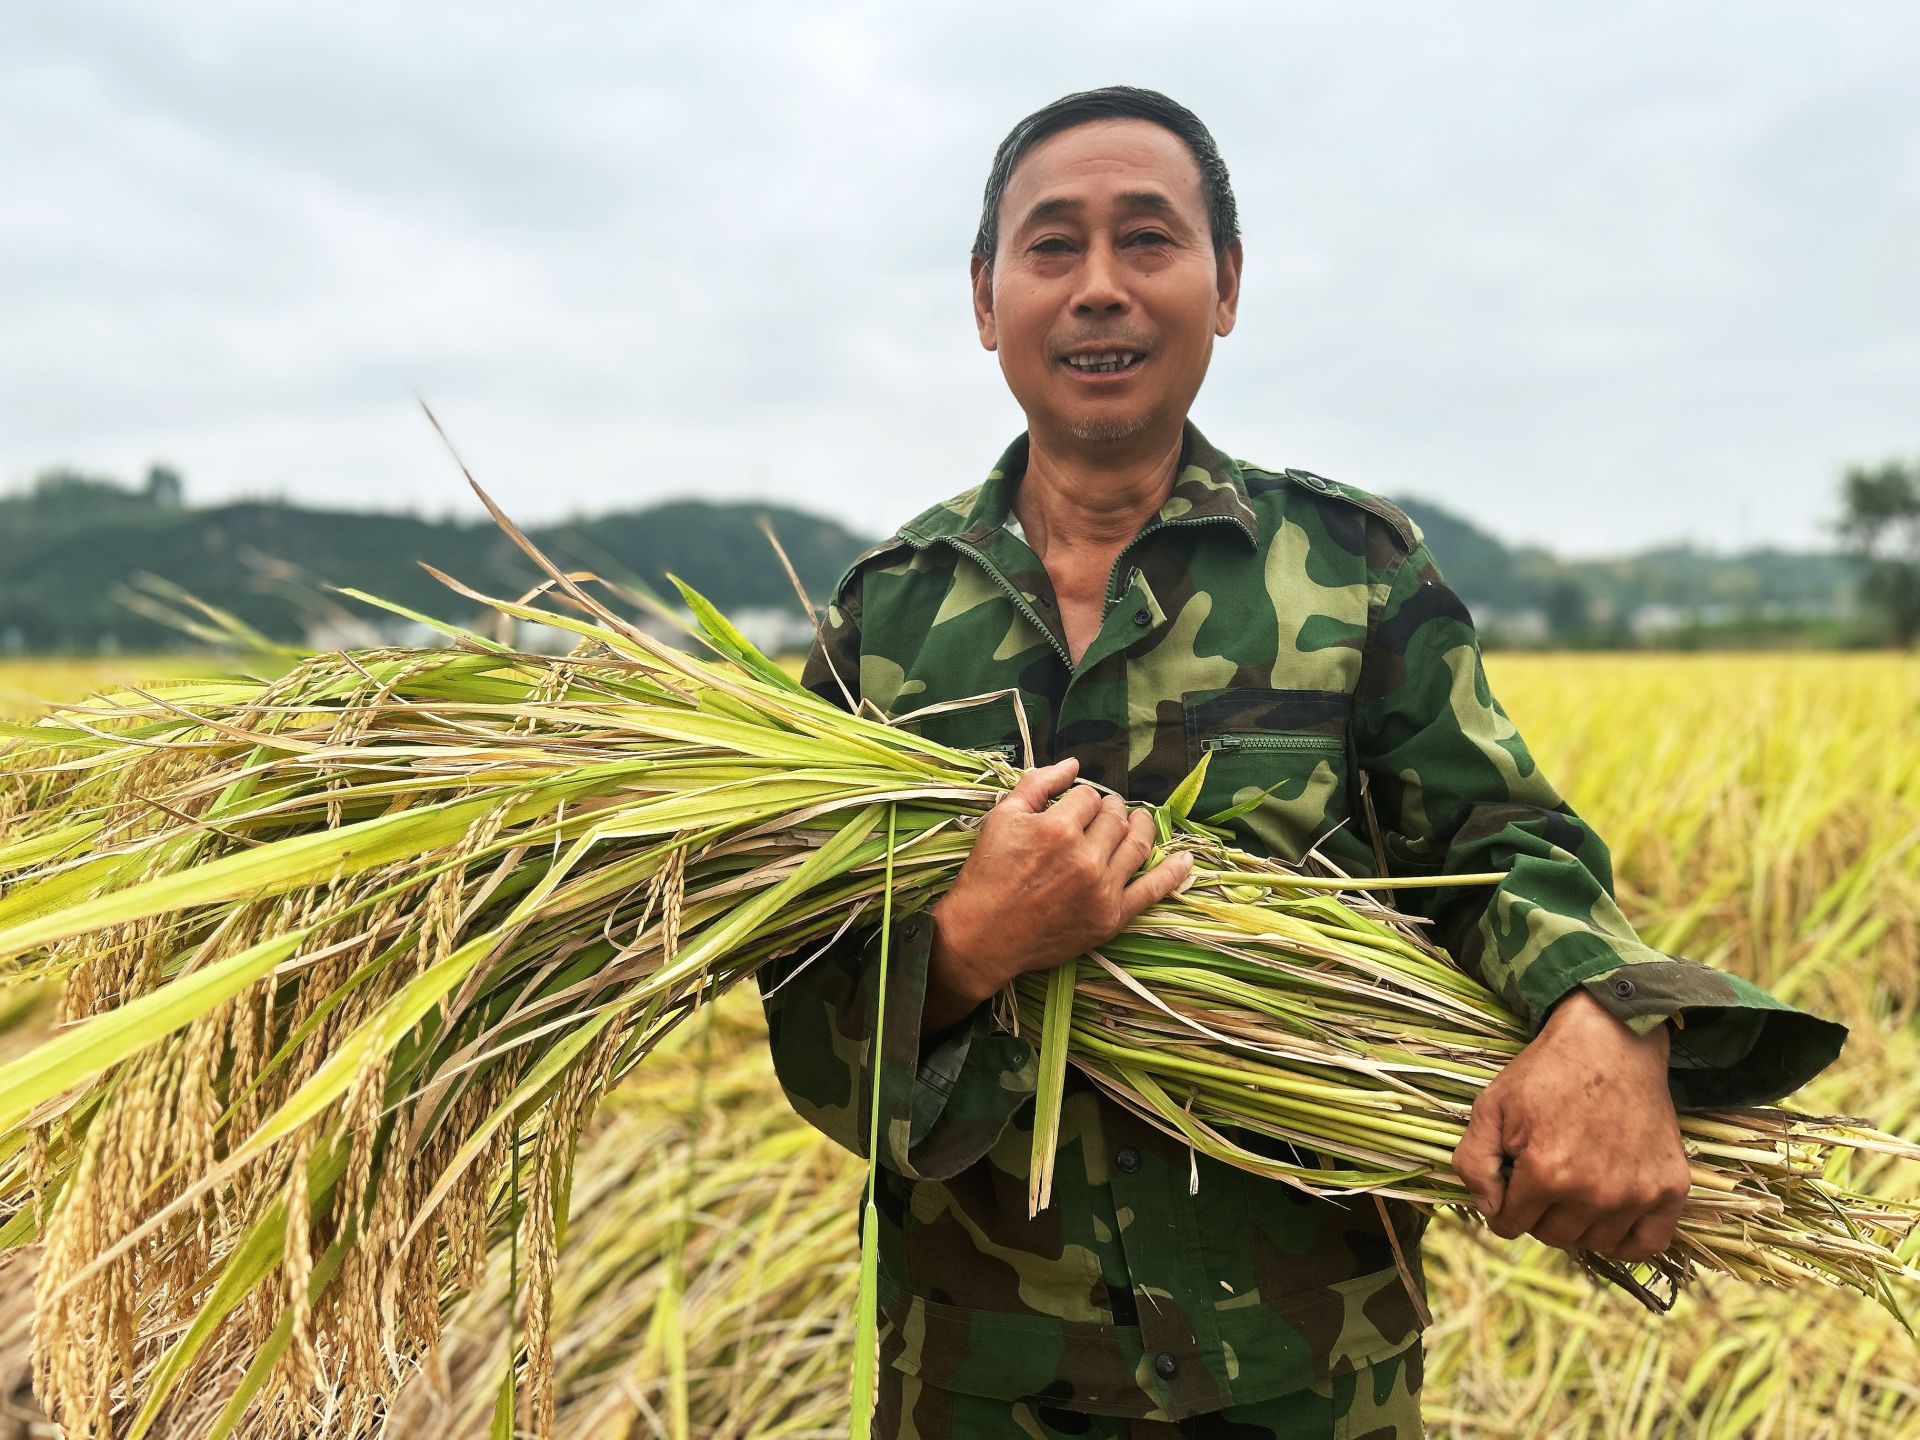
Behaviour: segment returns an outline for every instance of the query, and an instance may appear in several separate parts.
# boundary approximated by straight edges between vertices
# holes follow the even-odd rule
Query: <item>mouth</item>
[[[1061,357],[1059,363],[1079,375],[1091,377],[1098,376],[1104,377],[1129,373],[1140,368],[1146,358],[1145,353],[1126,349],[1082,352]]]

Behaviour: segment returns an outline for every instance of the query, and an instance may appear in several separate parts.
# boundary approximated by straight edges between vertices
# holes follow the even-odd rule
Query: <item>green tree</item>
[[[1862,599],[1886,612],[1894,640],[1901,646],[1910,646],[1920,634],[1920,464],[1891,459],[1877,466],[1850,466],[1843,478],[1843,515],[1836,528],[1848,552],[1862,570]]]
[[[1580,643],[1587,638],[1592,626],[1592,601],[1585,587],[1576,578],[1564,577],[1550,584],[1544,599],[1544,608],[1549,634],[1556,643],[1567,644]]]

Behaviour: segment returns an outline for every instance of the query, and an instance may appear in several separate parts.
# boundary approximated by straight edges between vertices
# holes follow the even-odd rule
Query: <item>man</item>
[[[1384,500],[1298,470],[1269,471],[1227,458],[1186,421],[1216,339],[1233,329],[1243,257],[1226,170],[1205,127],[1164,95],[1120,87],[1066,97],[1018,124],[995,156],[971,266],[977,326],[1029,423],[981,485],[916,517],[853,563],[836,589],[804,683],[835,703],[865,702],[943,742],[1017,752],[1016,695],[1037,752],[1018,785],[987,817],[951,891],[891,929],[886,1014],[875,1014],[878,925],[855,928],[809,962],[763,974],[775,1068],[800,1114],[865,1155],[870,1086],[881,1085],[881,1434],[911,1436],[1419,1435],[1421,1217],[1411,1206],[1327,1201],[1191,1154],[1074,1075],[1064,1107],[1052,1207],[1027,1218],[1035,1050],[992,1022],[990,997],[1010,979],[1094,949],[1187,878],[1184,857],[1147,870],[1152,804],[1208,753],[1199,817],[1261,797],[1229,822],[1240,845],[1296,862],[1313,846],[1351,873],[1505,872],[1502,884],[1405,892],[1441,944],[1538,1032],[1479,1102],[1453,1163],[1497,1233],[1633,1261],[1666,1247],[1689,1179],[1673,1104],[1762,1102],[1801,1084],[1834,1056],[1842,1032],[1739,982],[1642,945],[1613,902],[1608,851],[1547,782],[1487,686],[1471,621],[1406,515]],[[1014,696],[916,717],[941,702],[1003,690]]]

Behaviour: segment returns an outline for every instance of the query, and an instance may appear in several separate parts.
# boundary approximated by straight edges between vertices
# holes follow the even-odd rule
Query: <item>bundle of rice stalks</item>
[[[646,1435],[721,1440],[766,1436],[798,1440],[843,1434],[859,1259],[851,1206],[858,1189],[859,1162],[798,1120],[772,1081],[764,1025],[754,997],[736,991],[668,1038],[591,1119],[583,1131],[554,1293],[556,1434],[580,1440]],[[371,1430],[354,1432],[322,1420],[312,1428],[337,1440],[463,1440],[488,1433],[508,1373],[527,1364],[514,1302],[512,1247],[493,1252],[485,1282],[468,1296],[444,1291],[444,1338],[432,1371],[415,1375]],[[0,1273],[0,1440],[21,1440],[52,1433],[30,1391],[29,1336],[33,1252]],[[230,1400],[237,1369],[214,1385],[180,1396],[161,1414],[160,1434],[201,1435]],[[0,1014],[0,1039],[13,1033]]]
[[[9,1267],[0,1261],[0,1440],[29,1440],[29,1427],[45,1418],[31,1395],[30,1346],[31,1297],[27,1287],[31,1272],[23,1264]],[[40,1042],[50,1023],[56,994],[51,986],[29,985],[0,989],[0,1063]]]
[[[598,1100],[695,1008],[772,958],[806,952],[846,927],[925,907],[953,880],[978,819],[1017,778],[1013,768],[823,704],[751,647],[700,597],[687,593],[720,659],[701,661],[647,638],[550,565],[547,570],[584,617],[466,592],[501,613],[577,632],[574,656],[531,655],[452,626],[447,647],[313,655],[273,681],[216,680],[114,695],[11,729],[0,765],[53,786],[0,850],[0,966],[63,983],[61,1034],[0,1069],[0,1249],[42,1241],[35,1314],[36,1389],[74,1433],[149,1435],[171,1404],[196,1414],[194,1434],[294,1435],[364,1429],[441,1340],[444,1295],[484,1284],[492,1251],[510,1244],[527,1355],[524,1394],[502,1398],[492,1428],[554,1431],[552,1286],[578,1136]],[[1067,1060],[1198,1147],[1309,1188],[1464,1203],[1446,1160],[1472,1097],[1521,1043],[1517,1024],[1371,889],[1496,878],[1371,881],[1301,873],[1233,850],[1186,814],[1196,776],[1161,811],[1163,847],[1196,851],[1193,881],[1098,956],[1018,987],[1008,1018],[1043,1027],[1043,1116],[1054,1109]],[[1859,1126],[1748,1111],[1688,1118],[1697,1182],[1666,1275],[1705,1265],[1782,1283],[1820,1275],[1883,1295],[1914,1210],[1848,1188],[1846,1157],[1902,1144]],[[1231,1124],[1311,1149],[1284,1165],[1227,1140]]]
[[[58,997],[56,987],[47,983],[27,983],[0,988],[0,1063],[41,1043],[52,1020]]]

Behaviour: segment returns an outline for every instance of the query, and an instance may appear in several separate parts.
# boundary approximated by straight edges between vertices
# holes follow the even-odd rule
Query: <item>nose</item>
[[[1072,303],[1074,313],[1085,316],[1123,313],[1129,305],[1119,260],[1112,247],[1103,240],[1097,240],[1086,248],[1078,276]]]

